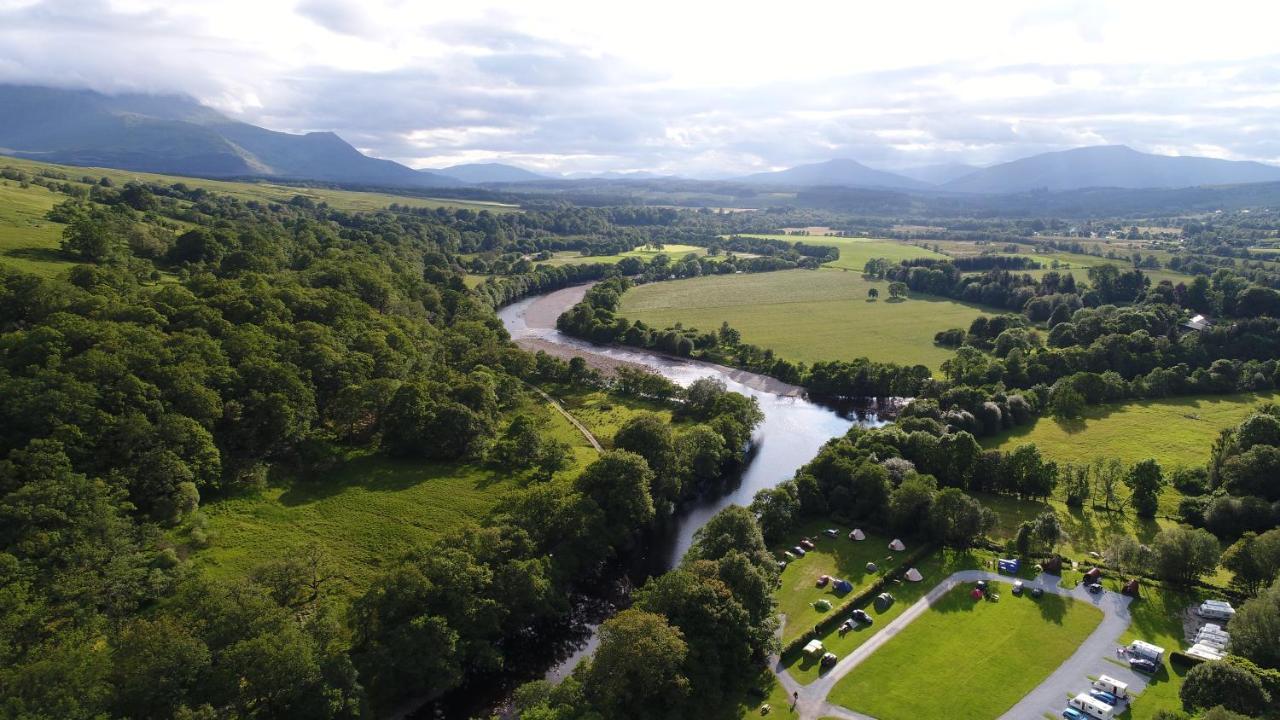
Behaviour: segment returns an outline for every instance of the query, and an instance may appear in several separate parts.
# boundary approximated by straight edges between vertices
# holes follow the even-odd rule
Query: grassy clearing
[[[215,577],[241,577],[271,558],[283,557],[312,544],[319,546],[342,579],[342,593],[351,596],[366,588],[377,573],[413,547],[433,541],[486,513],[504,493],[518,486],[520,479],[503,470],[475,464],[433,463],[397,460],[381,455],[355,456],[313,480],[294,480],[274,484],[254,494],[215,500],[202,505],[202,514],[207,517],[210,545],[192,553],[193,566]],[[596,456],[579,432],[548,405],[530,403],[521,410],[537,418],[544,436],[571,444],[575,462],[560,475],[567,478]]]
[[[1236,425],[1249,415],[1258,404],[1280,400],[1280,394],[1245,394],[1220,396],[1195,396],[1114,404],[1087,408],[1085,416],[1080,420],[1062,421],[1043,416],[1034,423],[982,441],[985,447],[1010,450],[1020,444],[1033,443],[1048,457],[1059,462],[1086,463],[1098,457],[1115,457],[1128,464],[1153,457],[1167,470],[1177,466],[1199,466],[1207,462],[1210,449],[1220,429]]]
[[[317,202],[324,202],[335,208],[348,211],[366,211],[386,209],[392,202],[411,207],[430,208],[446,207],[497,212],[519,211],[518,207],[501,203],[404,196],[385,192],[364,192],[330,189],[297,187],[266,182],[236,182],[113,169],[58,165],[4,156],[0,161],[0,167],[13,167],[33,173],[51,169],[64,172],[74,182],[86,175],[95,178],[108,177],[118,185],[134,180],[168,185],[181,182],[190,187],[203,188],[247,200],[285,202],[299,195],[310,198]]]
[[[57,275],[76,264],[59,250],[64,225],[46,220],[45,215],[52,207],[67,197],[35,185],[23,189],[16,181],[4,180],[0,182],[0,262],[20,270],[43,276]]]
[[[886,557],[901,554],[888,550],[887,545],[891,539],[871,532],[866,532],[867,540],[855,542],[848,539],[847,534],[851,528],[845,526],[815,522],[800,528],[794,535],[794,545],[804,536],[815,540],[816,548],[790,563],[780,575],[781,584],[775,592],[778,602],[778,611],[787,618],[783,639],[785,643],[803,634],[828,614],[814,608],[813,603],[824,598],[837,607],[847,594],[836,594],[831,581],[824,587],[817,587],[817,579],[823,575],[847,580],[854,585],[854,594],[894,566]],[[829,538],[821,532],[829,526],[840,530],[838,538]],[[865,570],[868,562],[874,562],[882,566],[880,572],[872,573]],[[776,554],[780,557],[791,545],[776,547]]]
[[[560,402],[563,407],[587,427],[605,448],[611,448],[613,436],[630,419],[643,412],[656,413],[669,423],[673,422],[671,408],[663,404],[636,398],[623,398],[600,391],[589,391],[569,386],[556,386],[546,390]],[[674,427],[680,428],[681,423],[674,422]]]
[[[977,306],[929,296],[915,295],[903,302],[888,302],[886,282],[862,279],[860,272],[823,269],[705,277],[644,285],[626,292],[619,313],[628,318],[664,328],[680,322],[687,326],[711,331],[726,321],[741,332],[744,341],[770,349],[788,360],[807,362],[848,359],[864,356],[877,361],[925,365],[937,372],[940,364],[952,355],[952,351],[932,343],[936,332],[956,327],[965,328],[984,311]],[[867,290],[877,288],[882,298],[874,302],[867,300]]]
[[[862,626],[841,636],[836,627],[819,637],[828,651],[842,658],[864,643],[944,579],[956,571],[986,567],[993,563],[994,554],[977,551],[958,552],[950,550],[942,550],[921,561],[917,566],[924,578],[923,582],[913,583],[897,580],[885,589],[894,596],[895,601],[886,608],[879,608],[873,603],[862,607],[875,619],[871,626]],[[802,684],[807,684],[819,678],[818,662],[795,652],[782,657],[782,662],[792,677]],[[914,541],[905,538],[909,553]],[[805,626],[801,631],[811,629]]]
[[[861,271],[867,261],[873,258],[883,258],[895,263],[899,261],[920,258],[931,258],[944,259],[946,255],[898,241],[886,239],[837,237],[822,236],[812,237],[769,234],[749,234],[743,236],[773,239],[794,243],[800,241],[812,245],[833,246],[839,248],[840,258],[834,262],[828,263],[828,267]]]
[[[661,251],[649,245],[641,246],[630,251],[614,255],[584,256],[577,252],[569,251],[563,251],[555,253],[552,259],[537,263],[552,266],[556,266],[601,263],[615,263],[627,257],[636,257],[646,262],[650,261],[659,254],[664,254],[673,261],[682,260],[687,254],[693,254],[700,257],[707,254],[706,248],[698,246],[679,244],[666,244]]]
[[[1002,599],[998,602],[974,601],[968,594],[970,587],[957,586],[882,648],[842,679],[831,692],[830,701],[884,720],[930,720],[956,717],[960,709],[966,718],[996,718],[1037,685],[1073,653],[1079,643],[1102,621],[1102,613],[1092,606],[1050,593],[1035,601],[1028,596],[1016,597],[997,584]]]

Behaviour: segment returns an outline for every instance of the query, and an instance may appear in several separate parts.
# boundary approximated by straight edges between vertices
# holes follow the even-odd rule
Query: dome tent
[[[905,576],[906,580],[913,582],[919,582],[923,580],[923,577],[919,570],[913,567],[908,570]]]
[[[899,539],[894,539],[889,545],[889,549],[896,551],[902,551],[906,549],[904,543]]]
[[[855,529],[850,532],[848,536],[851,540],[858,541],[862,541],[866,539],[865,533],[860,529]]]

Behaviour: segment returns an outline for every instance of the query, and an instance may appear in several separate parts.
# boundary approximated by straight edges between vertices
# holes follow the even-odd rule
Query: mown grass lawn
[[[847,360],[860,357],[909,365],[926,364],[934,373],[953,352],[932,342],[936,332],[952,328],[968,328],[973,319],[985,313],[980,307],[941,298],[914,294],[902,302],[888,302],[887,282],[863,279],[860,272],[829,269],[712,276],[643,285],[628,291],[623,297],[619,314],[663,329],[678,323],[703,330],[715,330],[725,321],[741,332],[743,341],[764,347],[791,361]],[[879,301],[868,301],[867,291],[875,287],[880,293]]]
[[[436,463],[395,459],[378,454],[355,456],[312,479],[284,479],[256,492],[202,503],[201,514],[207,518],[208,548],[188,547],[195,567],[213,577],[241,578],[259,566],[315,544],[340,577],[342,595],[353,596],[363,591],[380,570],[390,566],[413,547],[431,542],[486,514],[504,494],[519,486],[523,479],[508,471],[479,464]],[[545,403],[530,403],[520,409],[538,420],[543,436],[569,443],[573,448],[573,463],[557,477],[568,478],[597,456],[579,432]],[[177,541],[189,540],[188,527],[174,532]]]
[[[993,567],[994,554],[980,551],[939,550],[916,564],[924,579],[917,583],[895,580],[884,589],[893,595],[895,601],[887,607],[877,607],[872,601],[861,607],[872,616],[874,621],[870,626],[861,625],[842,636],[834,626],[819,638],[827,650],[842,658],[864,643],[944,579],[953,573],[962,570]],[[793,678],[805,685],[820,677],[820,667],[815,659],[807,658],[797,651],[783,656],[781,661]],[[908,554],[913,546],[911,539],[904,539],[908,546]],[[1029,568],[1025,575],[1028,579],[1032,576]],[[810,625],[799,630],[811,630]],[[784,631],[792,626],[789,621]]]
[[[1102,620],[1102,613],[1092,606],[1049,593],[1037,600],[1012,595],[1007,585],[996,583],[999,602],[975,601],[968,594],[971,588],[960,584],[835,685],[829,701],[883,720],[948,720],[959,717],[979,720],[998,717],[1064,662]]]
[[[1210,449],[1220,430],[1238,424],[1261,403],[1280,400],[1280,394],[1260,394],[1248,393],[1222,396],[1194,396],[1113,404],[1086,408],[1083,419],[1063,421],[1043,416],[1034,423],[982,441],[984,447],[1011,450],[1019,444],[1034,443],[1047,458],[1060,462],[1087,463],[1096,458],[1117,458],[1129,465],[1147,458],[1155,458],[1167,472],[1177,466],[1200,466],[1207,462]]]
[[[797,236],[773,234],[746,234],[742,236],[774,239],[792,243],[801,242],[811,245],[833,246],[839,248],[840,256],[838,260],[828,263],[828,267],[853,270],[861,272],[868,260],[875,258],[884,258],[895,264],[901,260],[923,258],[946,259],[945,255],[901,241],[885,239],[821,236]]]
[[[906,555],[888,549],[889,538],[866,531],[866,540],[854,542],[847,537],[851,527],[817,522],[806,525],[793,534],[790,544],[776,549],[776,555],[782,558],[782,551],[796,545],[802,537],[812,537],[815,542],[815,549],[789,563],[780,576],[780,585],[775,592],[778,602],[778,611],[787,618],[783,636],[784,643],[803,634],[830,613],[816,610],[812,603],[825,598],[837,608],[846,596],[857,592],[896,565],[886,561],[886,557]],[[838,594],[834,589],[834,581],[828,582],[825,587],[817,587],[817,579],[823,575],[847,580],[855,587],[851,593]],[[830,538],[821,533],[828,526],[839,531],[838,538]],[[867,572],[867,562],[875,562],[880,567],[876,573]]]

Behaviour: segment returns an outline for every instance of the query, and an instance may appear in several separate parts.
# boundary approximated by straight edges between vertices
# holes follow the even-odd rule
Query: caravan
[[[1132,656],[1143,658],[1159,664],[1162,661],[1165,649],[1159,646],[1139,640],[1133,640],[1127,648],[1127,653]]]
[[[1069,706],[1096,720],[1112,720],[1114,713],[1114,707],[1098,700],[1092,697],[1087,693],[1081,693],[1073,697],[1069,702]]]
[[[1228,601],[1208,600],[1203,603],[1197,610],[1198,614],[1202,617],[1229,621],[1235,615],[1235,610]]]
[[[1109,676],[1105,675],[1101,675],[1092,685],[1096,689],[1110,693],[1118,698],[1122,699],[1128,697],[1127,684]]]

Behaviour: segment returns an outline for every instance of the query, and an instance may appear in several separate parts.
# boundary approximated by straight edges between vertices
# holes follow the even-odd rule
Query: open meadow
[[[932,342],[936,332],[955,327],[965,328],[984,311],[979,307],[947,299],[915,294],[901,302],[887,300],[887,282],[863,279],[860,272],[823,269],[704,277],[643,285],[624,294],[619,314],[663,329],[678,322],[703,330],[714,330],[726,321],[741,332],[743,341],[766,348],[791,361],[845,360],[864,356],[876,361],[927,366],[935,372],[953,352]],[[881,299],[869,302],[867,290],[877,288]]]
[[[357,454],[312,478],[282,478],[270,480],[266,488],[203,503],[200,519],[175,531],[175,539],[184,544],[195,568],[213,577],[242,578],[269,558],[286,557],[312,545],[319,547],[340,578],[341,594],[349,596],[362,592],[383,568],[392,567],[406,551],[435,540],[486,514],[505,493],[520,486],[524,479],[504,469],[471,463],[442,463],[394,459],[381,454]],[[570,477],[596,457],[583,436],[547,404],[530,400],[521,410],[537,420],[542,437],[567,443],[572,447],[571,464],[557,477]],[[193,528],[200,526],[196,534],[208,535],[207,546],[193,541]]]
[[[965,584],[956,587],[836,684],[829,697],[830,702],[885,720],[938,720],[960,717],[988,720],[998,717],[1065,661],[1102,620],[1102,613],[1090,605],[1049,593],[1038,599],[1013,596],[1006,584],[996,583],[999,602],[972,599]]]
[[[1096,458],[1117,458],[1129,465],[1147,458],[1155,458],[1167,472],[1177,466],[1200,466],[1207,462],[1210,449],[1220,430],[1237,425],[1261,403],[1280,401],[1280,394],[1237,394],[1221,396],[1197,396],[1135,401],[1086,408],[1082,418],[1064,421],[1043,415],[1033,423],[981,441],[984,447],[1008,451],[1023,443],[1034,443],[1047,458],[1063,463],[1087,463]]]
[[[826,265],[830,267],[853,270],[861,272],[867,261],[873,258],[884,258],[895,264],[901,260],[923,258],[946,259],[943,254],[895,240],[852,237],[818,236],[800,236],[777,234],[743,234],[743,237],[753,237],[780,240],[791,243],[802,242],[811,245],[833,246],[839,249],[840,253],[839,259]]]
[[[538,264],[553,266],[573,265],[597,263],[615,263],[627,257],[635,257],[647,263],[660,254],[665,255],[674,262],[682,259],[690,253],[700,257],[707,255],[707,249],[703,247],[683,244],[665,244],[660,250],[653,246],[645,245],[639,246],[630,251],[611,255],[605,255],[585,256],[573,251],[564,251],[556,252],[551,260],[539,261]]]
[[[17,181],[0,179],[0,263],[37,275],[52,276],[72,266],[74,262],[61,253],[60,242],[65,225],[45,219],[45,214],[56,204],[67,198],[39,186],[21,187]]]

